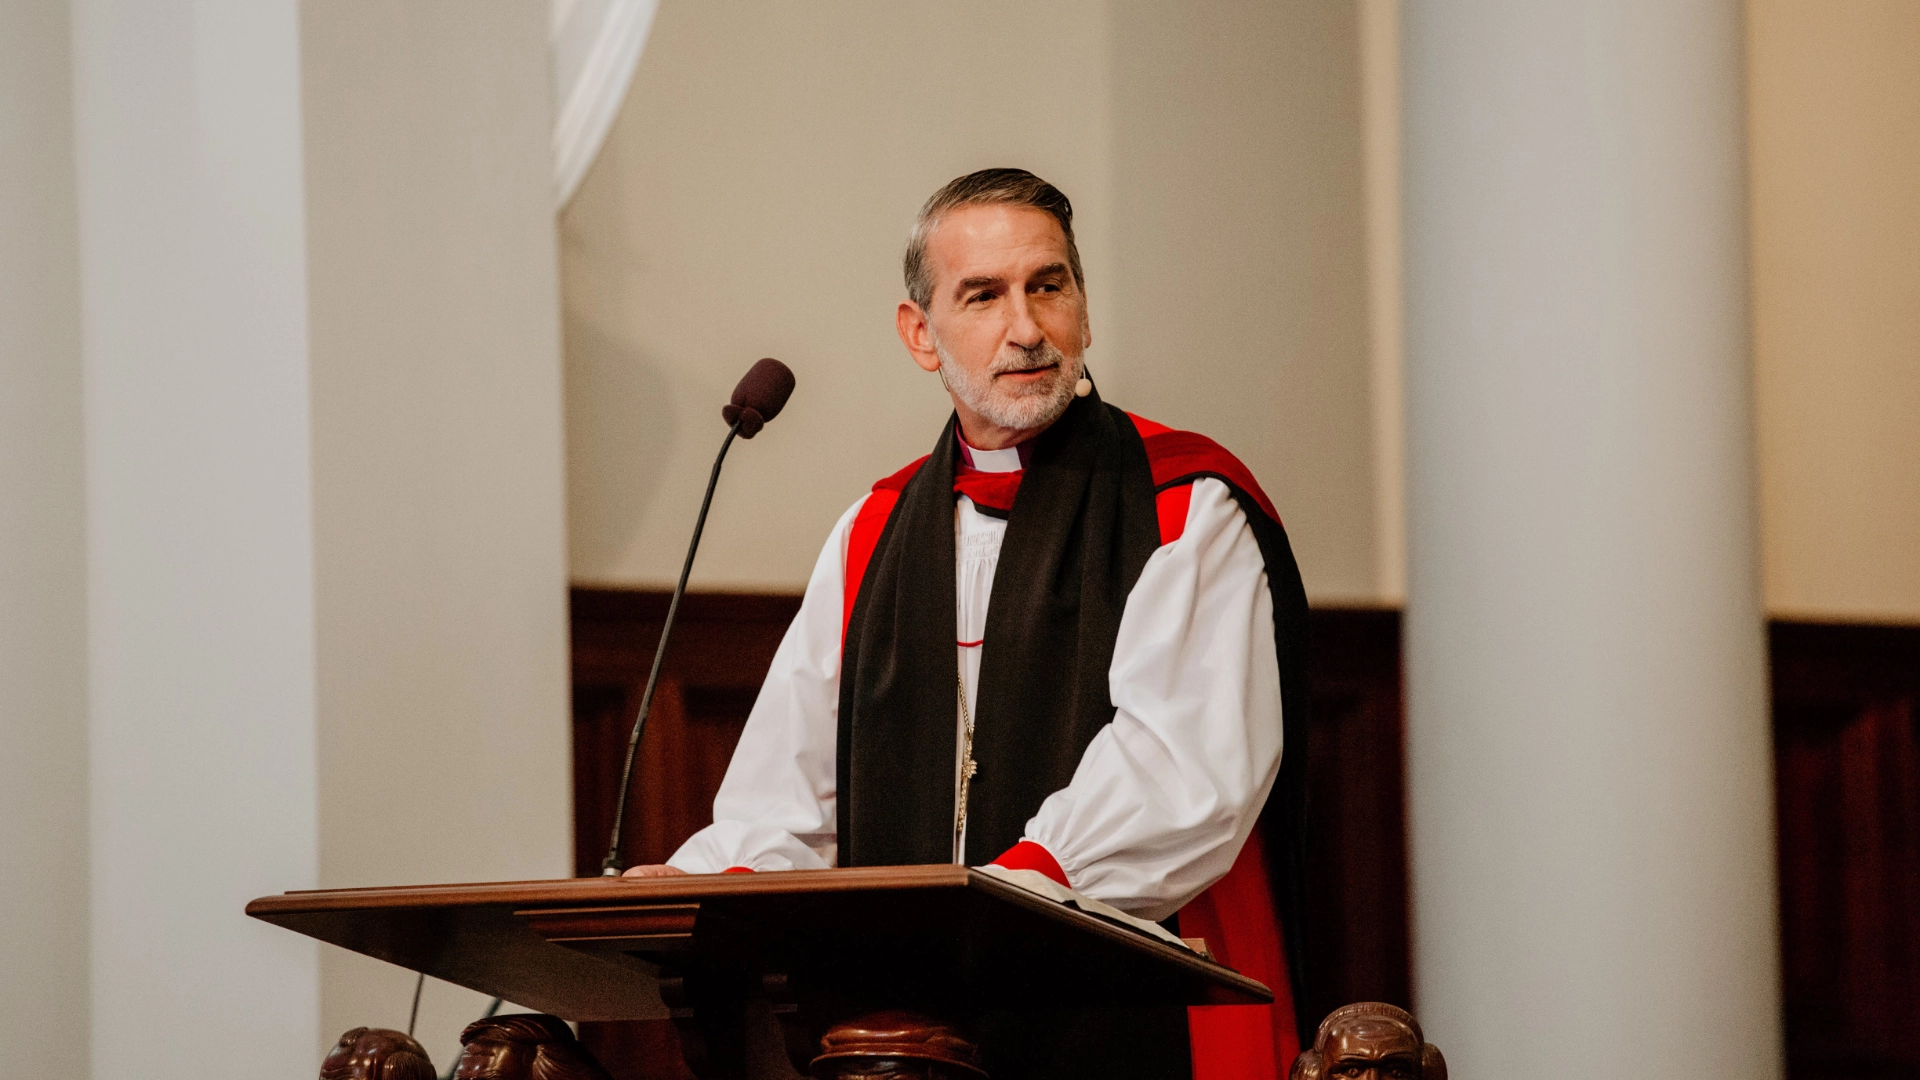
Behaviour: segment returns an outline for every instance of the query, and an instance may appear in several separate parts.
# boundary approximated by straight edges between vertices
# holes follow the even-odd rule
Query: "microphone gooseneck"
[[[737,384],[730,403],[721,412],[730,428],[713,465],[683,565],[664,620],[649,675],[627,747],[607,854],[602,861],[602,876],[617,877],[624,871],[619,854],[637,750],[650,710],[679,604],[684,594],[724,460],[735,438],[751,438],[783,409],[797,382],[789,367],[767,357],[757,362]]]

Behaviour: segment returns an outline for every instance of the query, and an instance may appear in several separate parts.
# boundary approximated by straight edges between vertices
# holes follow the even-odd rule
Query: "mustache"
[[[1067,357],[1050,342],[1044,341],[1035,348],[1021,350],[1019,355],[995,360],[988,369],[989,376],[1035,370],[1051,367],[1065,367]]]

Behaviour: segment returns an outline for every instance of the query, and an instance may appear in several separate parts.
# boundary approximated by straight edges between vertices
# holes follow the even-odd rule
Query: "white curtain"
[[[556,86],[556,114],[553,135],[555,208],[563,208],[577,189],[600,148],[626,94],[659,0],[551,0],[550,40]]]

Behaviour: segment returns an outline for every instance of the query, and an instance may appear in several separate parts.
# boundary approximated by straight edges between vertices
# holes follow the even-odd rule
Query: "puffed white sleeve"
[[[817,869],[834,865],[837,853],[836,752],[845,554],[852,525],[865,497],[841,516],[817,560],[799,610],[777,650],[715,800],[714,823],[691,836],[667,862],[688,873],[715,873],[739,866],[755,870]]]
[[[1278,773],[1282,750],[1282,708],[1271,599],[1264,561],[1246,517],[1223,482],[1208,478],[1194,482],[1185,529],[1179,539],[1156,550],[1127,598],[1109,676],[1116,717],[1090,743],[1069,785],[1048,797],[1026,827],[1024,838],[1048,849],[1075,890],[1143,918],[1163,920],[1225,874],[1248,837]]]

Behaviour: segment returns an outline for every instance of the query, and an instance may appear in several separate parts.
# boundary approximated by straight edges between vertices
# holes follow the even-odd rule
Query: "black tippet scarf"
[[[977,698],[968,704],[976,723],[965,863],[988,863],[1020,840],[1026,823],[1048,795],[1068,785],[1088,744],[1115,715],[1107,683],[1125,599],[1159,542],[1152,476],[1143,442],[1126,414],[1091,395],[1077,400],[1039,437],[1008,520],[988,610]],[[932,455],[906,486],[877,544],[848,625],[842,663],[838,768],[839,861],[842,866],[942,863],[952,859],[958,662],[955,646],[954,464],[957,454],[956,422],[951,419]]]

